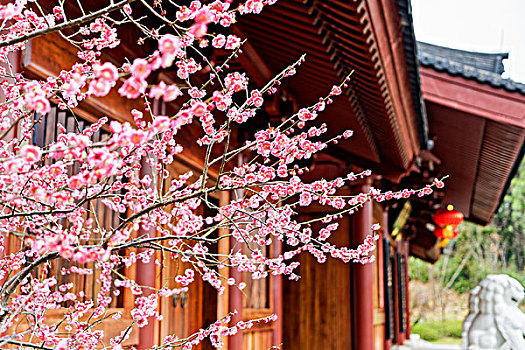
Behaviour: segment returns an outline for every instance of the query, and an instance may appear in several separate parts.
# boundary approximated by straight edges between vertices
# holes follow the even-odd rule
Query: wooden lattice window
[[[243,310],[270,310],[271,307],[269,278],[259,279],[251,279],[251,272],[243,272],[243,280],[246,284],[246,287],[243,292]],[[259,248],[264,256],[268,256],[268,246],[262,246],[257,248]],[[243,248],[244,254],[250,255],[248,247],[244,246]]]
[[[78,294],[81,290],[84,296],[79,300],[93,300],[96,304],[97,295],[101,287],[99,283],[94,283],[97,279],[97,270],[95,267],[95,262],[84,264],[73,263],[67,259],[59,258],[51,264],[53,265],[50,273],[56,274],[58,282],[57,286],[67,283],[72,282],[74,286],[72,292]],[[57,140],[59,123],[65,128],[68,133],[80,133],[92,125],[91,124],[68,111],[61,111],[57,107],[53,106],[48,114],[42,115],[35,115],[35,123],[33,137],[33,143],[38,146],[45,147]],[[87,212],[86,219],[97,217],[95,221],[100,227],[108,230],[117,227],[120,223],[122,219],[119,214],[111,210],[103,204],[100,199],[94,199],[84,204],[83,207]],[[87,268],[93,271],[92,275],[64,274],[60,273],[62,269],[69,269],[73,264],[81,268]],[[110,308],[124,308],[124,294],[120,293],[115,297],[112,290],[111,294],[113,297]],[[110,135],[107,131],[100,129],[93,134],[91,138],[94,143],[107,140]],[[75,164],[74,166],[69,168],[68,175],[71,176],[79,171],[79,165]],[[100,238],[100,233],[94,232],[92,239],[93,243],[98,243]],[[116,273],[123,273],[123,267]],[[69,225],[64,219],[63,225]],[[51,160],[46,160],[46,162],[51,162]]]
[[[252,272],[242,272],[242,281],[247,285],[242,291],[243,299],[242,297],[243,319],[264,317],[273,313],[272,290],[271,285],[272,279],[271,275],[265,278],[257,279],[252,279]],[[263,245],[257,247],[265,257],[271,257],[270,247]],[[250,243],[244,244],[241,247],[243,254],[249,257],[253,254],[250,250]],[[256,237],[258,236],[258,230],[256,229],[249,232],[249,235]]]

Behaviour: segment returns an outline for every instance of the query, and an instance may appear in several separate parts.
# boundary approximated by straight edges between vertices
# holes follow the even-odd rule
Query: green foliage
[[[500,207],[494,218],[493,223],[501,237],[506,247],[504,260],[514,260],[518,271],[523,271],[524,267],[525,253],[524,249],[525,239],[525,160],[520,165],[516,175],[512,180],[508,190]]]
[[[520,271],[515,259],[508,259],[509,244],[497,228],[492,225],[484,227],[466,222],[460,226],[460,234],[443,252],[442,256],[433,266],[413,257],[409,262],[409,275],[412,280],[418,280],[424,282],[429,282],[429,268],[435,280],[443,288],[456,290],[460,294],[467,293],[489,274],[498,273],[505,273],[523,283],[525,282],[525,271]]]
[[[440,338],[440,334],[439,330],[434,327],[433,323],[420,323],[422,324],[418,324],[414,325],[411,332],[420,335],[421,339],[428,341],[435,341],[439,339]]]
[[[431,341],[435,341],[444,338],[448,337],[453,338],[461,338],[462,320],[448,320],[444,322],[439,321],[419,323],[413,326],[411,332],[420,335],[422,340]]]
[[[417,258],[413,257],[409,257],[409,278],[412,280],[418,280],[424,282],[428,282],[428,263],[425,262]]]
[[[463,320],[452,320],[454,321],[450,321],[446,322],[445,327],[445,332],[446,336],[456,338],[461,338]]]

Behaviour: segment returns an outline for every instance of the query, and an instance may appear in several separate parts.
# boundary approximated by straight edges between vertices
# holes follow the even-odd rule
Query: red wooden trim
[[[25,53],[20,63],[23,67],[24,75],[32,78],[43,79],[50,76],[58,76],[63,69],[69,69],[77,62],[78,58],[76,53],[77,49],[56,33],[51,33],[42,37],[37,37],[29,41],[26,47]],[[120,96],[115,88],[111,90],[107,96],[103,97],[99,97],[91,96],[87,99],[83,101],[75,108],[75,112],[90,121],[93,121],[93,116],[105,115],[122,122],[129,121],[133,126],[134,122],[130,112],[131,109],[143,110],[144,106],[142,99],[129,100]],[[105,61],[109,58],[107,56],[103,56]]]
[[[421,76],[423,95],[425,100],[467,113],[489,119],[498,122],[517,126],[525,128],[525,96],[515,92],[510,92],[471,80],[456,76],[452,76],[443,72],[438,72],[430,68],[421,67]]]
[[[352,327],[354,348],[361,350],[373,350],[374,348],[373,299],[370,295],[373,285],[373,266],[370,264],[352,264],[353,280],[353,316]],[[351,233],[351,244],[355,246],[362,243],[370,231],[373,214],[371,202],[366,202],[353,216],[353,229]],[[360,192],[369,193],[370,186],[369,184],[359,187]]]
[[[402,333],[400,329],[399,336],[399,341],[397,342],[399,345],[403,345],[406,338],[406,328]],[[405,242],[404,242],[403,238],[401,238],[396,247],[396,251],[402,253],[400,254],[404,254],[403,251],[404,246]],[[398,313],[400,314],[403,310],[402,304],[398,304]],[[399,276],[397,277],[404,280],[404,276]],[[396,290],[399,290],[399,286],[397,284],[396,286]],[[398,258],[397,263],[398,264],[402,263],[401,262]],[[397,322],[399,322],[399,314],[398,317]],[[398,299],[399,302],[402,299]],[[403,270],[401,270],[402,272],[403,274]],[[400,324],[400,328],[401,330],[401,326]],[[404,326],[403,324],[403,328],[405,328]]]

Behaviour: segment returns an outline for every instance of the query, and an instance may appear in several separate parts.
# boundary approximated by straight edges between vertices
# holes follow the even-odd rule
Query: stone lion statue
[[[518,306],[525,297],[525,291],[522,285],[516,280],[506,275],[488,275],[471,293],[469,304],[469,312],[463,324],[462,337],[462,348],[470,350],[525,350],[525,314],[520,311]]]
[[[469,297],[469,312],[464,321],[463,322],[462,331],[461,335],[462,339],[463,349],[466,349],[466,344],[468,344],[468,332],[471,326],[473,321],[479,312],[479,293],[481,289],[481,286],[477,286],[471,290]]]

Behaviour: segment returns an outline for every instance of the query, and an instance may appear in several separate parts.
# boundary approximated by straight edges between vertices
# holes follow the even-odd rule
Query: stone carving
[[[479,293],[481,289],[481,286],[477,286],[471,290],[469,298],[469,312],[465,319],[463,323],[461,336],[462,338],[463,349],[466,349],[466,344],[468,344],[468,333],[473,321],[479,312]]]
[[[471,293],[469,304],[469,313],[463,324],[462,339],[462,348],[470,350],[525,350],[525,314],[520,311],[518,306],[525,297],[525,291],[522,285],[516,280],[506,275],[488,275]]]

